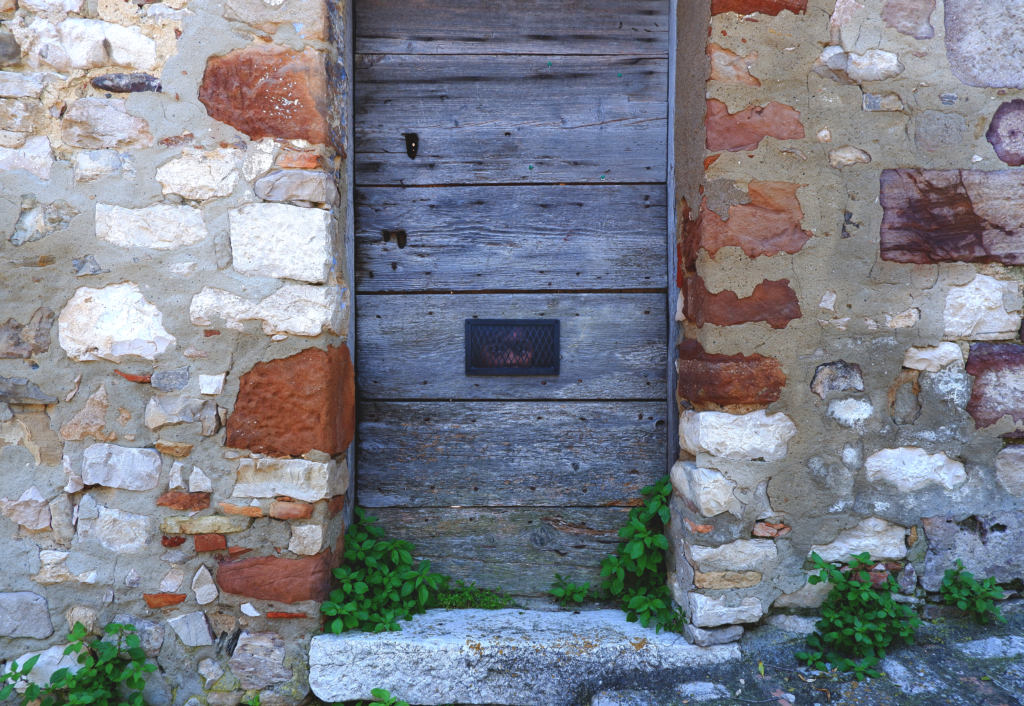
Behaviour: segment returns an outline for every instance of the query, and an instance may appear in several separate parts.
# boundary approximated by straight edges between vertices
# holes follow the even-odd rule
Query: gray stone
[[[1019,29],[1024,23],[1024,7],[1018,2],[1008,2],[1000,0],[946,0],[944,7],[946,48],[951,70],[955,77],[969,86],[999,88],[1024,88],[1024,34]]]
[[[128,114],[125,108],[125,101],[120,99],[108,99],[85,97],[74,101],[63,116],[62,125],[62,138],[65,144],[74,147],[90,149],[105,149],[109,148],[122,149],[152,147],[153,138],[146,120]]]
[[[1001,585],[1024,577],[1024,511],[1008,511],[981,517],[969,517],[959,523],[948,517],[923,518],[924,529],[928,540],[928,548],[920,577],[922,587],[934,593],[939,590],[946,569],[953,567],[957,559],[962,559],[966,570],[974,574],[978,580],[994,576]]]
[[[899,95],[895,93],[879,94],[864,93],[862,106],[864,111],[875,112],[897,112],[903,110],[903,104]]]
[[[879,669],[903,692],[912,696],[927,693],[934,693],[944,689],[944,685],[932,672],[923,670],[916,674],[914,669],[891,657],[887,657],[879,663]]]
[[[207,689],[224,674],[224,669],[213,659],[208,658],[200,661],[197,671],[204,678]]]
[[[912,595],[916,592],[918,578],[916,569],[912,563],[908,563],[900,574],[898,580],[900,592],[905,595]]]
[[[261,689],[292,679],[292,670],[284,665],[285,653],[285,644],[280,635],[271,632],[257,633],[242,632],[229,663],[229,667],[244,689]]]
[[[212,692],[207,695],[207,702],[209,706],[236,706],[240,703],[246,692],[238,691],[224,693],[218,692]],[[265,696],[261,692],[260,697],[261,706],[267,703]]]
[[[213,644],[213,637],[205,613],[201,611],[197,611],[169,619],[168,623],[184,644],[188,647],[208,646]]]
[[[0,403],[11,404],[23,404],[36,405],[57,403],[57,398],[47,395],[35,384],[24,378],[6,378],[0,375]]]
[[[603,691],[596,694],[591,698],[590,706],[658,706],[662,703],[658,695],[651,692],[639,690],[618,690],[614,691]]]
[[[806,635],[814,632],[817,620],[813,618],[791,615],[776,614],[768,617],[767,622],[771,625],[786,632]]]
[[[1024,445],[1010,445],[998,453],[995,460],[996,465],[998,482],[1007,492],[1016,497],[1024,496]]]
[[[84,541],[95,538],[106,550],[118,553],[139,553],[149,544],[150,525],[148,516],[119,510],[98,505],[98,518],[86,520],[79,516],[78,540]]]
[[[75,530],[73,519],[73,507],[69,496],[65,492],[49,501],[50,525],[54,533],[54,537],[59,544],[66,545],[70,544],[74,536]]]
[[[148,657],[156,657],[159,653],[165,638],[165,628],[162,624],[133,616],[129,614],[118,614],[114,616],[113,622],[134,627],[140,639],[140,646]]]
[[[161,83],[156,77],[143,73],[113,73],[91,78],[92,85],[99,90],[117,93],[152,92],[161,92]]]
[[[0,592],[0,637],[13,638],[28,638],[41,639],[49,637],[54,631],[48,612],[48,605],[46,599],[32,592]]]
[[[91,182],[109,175],[115,174],[121,171],[123,166],[122,156],[114,150],[109,149],[80,152],[74,156],[74,178],[76,182]]]
[[[371,688],[386,688],[409,702],[426,706],[451,703],[528,704],[535,706],[568,706],[577,691],[617,677],[652,675],[663,669],[700,667],[740,658],[739,645],[696,648],[670,633],[658,633],[626,621],[624,612],[617,610],[590,611],[579,614],[508,610],[433,610],[404,624],[400,632],[369,634],[321,635],[314,638],[310,650],[310,684],[315,694],[327,703],[370,697]]]
[[[156,371],[152,374],[150,383],[152,387],[169,392],[180,390],[187,386],[189,379],[189,365],[172,370]]]
[[[75,216],[79,215],[79,211],[65,201],[59,199],[49,204],[40,204],[33,194],[24,194],[21,199],[21,211],[13,233],[10,237],[10,242],[17,247],[26,243],[38,241],[52,233],[67,230]]]
[[[79,259],[73,259],[72,262],[73,271],[76,277],[95,275],[110,272],[101,267],[93,255],[89,254]]]
[[[19,45],[13,34],[6,32],[0,32],[0,66],[10,66],[20,64],[21,60],[21,50]]]
[[[935,111],[925,111],[916,117],[915,130],[915,142],[918,149],[930,153],[942,152],[959,147],[962,143],[964,132],[968,129],[963,117],[958,114]]]
[[[812,391],[824,400],[829,392],[847,391],[848,390],[863,391],[864,385],[861,367],[857,364],[852,364],[842,360],[839,360],[817,366],[810,386]]]
[[[1017,657],[1024,655],[1024,637],[1010,636],[1006,637],[994,637],[956,645],[957,650],[971,657],[978,659],[1005,659]]]
[[[763,610],[760,600],[755,597],[747,597],[737,600],[732,600],[733,596],[724,595],[718,598],[714,598],[697,593],[690,593],[688,597],[689,608],[688,615],[691,624],[696,627],[705,628],[758,622],[763,614]]]
[[[254,192],[257,197],[264,200],[278,202],[299,201],[334,204],[338,197],[337,188],[330,174],[317,170],[286,169],[273,171],[262,177],[254,183]]]
[[[719,699],[727,699],[731,697],[730,692],[722,685],[709,682],[690,682],[677,685],[676,690],[680,696],[693,702],[698,702],[711,701]]]
[[[688,623],[684,627],[684,634],[689,641],[696,645],[703,647],[726,644],[740,640],[745,629],[739,625],[732,625],[710,629],[703,629]]]
[[[83,454],[82,480],[87,485],[98,485],[129,490],[151,490],[157,486],[162,465],[160,454],[155,449],[122,447],[113,444],[99,443],[88,447]]]

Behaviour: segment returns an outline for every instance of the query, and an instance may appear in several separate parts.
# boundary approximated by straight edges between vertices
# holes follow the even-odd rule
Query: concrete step
[[[650,680],[694,678],[691,672],[741,658],[738,643],[704,648],[690,645],[678,634],[660,633],[626,621],[623,611],[548,612],[507,609],[503,610],[433,610],[402,625],[400,632],[378,634],[356,633],[317,636],[310,650],[310,685],[317,696],[327,703],[369,698],[372,688],[386,688],[395,696],[417,706],[452,704],[478,704],[520,706],[568,706],[589,702],[591,696],[616,684]]]

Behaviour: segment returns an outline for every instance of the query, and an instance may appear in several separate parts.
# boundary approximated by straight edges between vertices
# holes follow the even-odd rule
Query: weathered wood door
[[[355,148],[357,369],[360,400],[357,455],[357,502],[380,518],[391,535],[411,540],[439,571],[521,595],[545,593],[556,572],[596,583],[600,560],[617,544],[616,532],[642,487],[666,473],[667,235],[668,0],[356,0]],[[559,319],[562,337],[559,376],[466,376],[464,364],[464,321],[474,319]]]

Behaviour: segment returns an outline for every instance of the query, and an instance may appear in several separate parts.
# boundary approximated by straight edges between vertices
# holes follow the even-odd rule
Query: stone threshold
[[[452,704],[478,704],[518,706],[567,706],[588,701],[590,696],[613,684],[658,676],[686,677],[687,673],[741,658],[739,644],[702,647],[691,645],[677,633],[659,633],[627,621],[623,611],[548,612],[516,609],[474,610],[433,610],[401,624],[402,631],[381,634],[355,633],[316,636],[311,644],[309,681],[315,695],[328,704],[371,697],[371,688],[385,688],[399,698],[417,706]]]

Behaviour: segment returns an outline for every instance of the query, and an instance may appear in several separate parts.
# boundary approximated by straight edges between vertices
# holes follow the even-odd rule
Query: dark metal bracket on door
[[[465,324],[465,375],[490,375],[519,376],[558,375],[560,371],[560,320],[482,319],[466,319]]]

